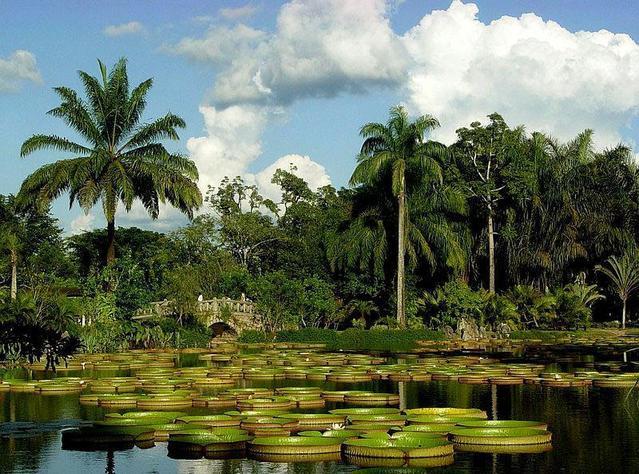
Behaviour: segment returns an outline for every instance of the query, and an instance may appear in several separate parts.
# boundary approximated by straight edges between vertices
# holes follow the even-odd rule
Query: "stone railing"
[[[233,300],[229,298],[216,298],[208,300],[195,301],[193,310],[201,316],[206,325],[210,326],[216,323],[223,323],[238,331],[246,329],[255,329],[257,326],[257,316],[254,303],[246,300]],[[159,316],[161,317],[169,315],[175,312],[175,306],[173,301],[167,300],[149,303],[146,307],[138,311],[133,318],[135,320],[142,320]]]

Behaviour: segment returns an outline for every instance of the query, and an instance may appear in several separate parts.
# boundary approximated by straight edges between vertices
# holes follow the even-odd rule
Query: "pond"
[[[491,420],[531,420],[547,423],[552,435],[552,445],[528,454],[529,449],[514,449],[512,453],[498,453],[499,449],[457,445],[453,459],[438,462],[447,466],[429,467],[429,472],[490,472],[494,473],[585,472],[612,473],[639,472],[639,388],[624,387],[614,388],[591,380],[618,379],[618,371],[631,369],[622,363],[624,345],[617,342],[561,345],[533,345],[503,349],[468,347],[427,347],[404,354],[368,354],[324,353],[318,348],[283,346],[234,351],[233,346],[193,353],[157,352],[80,357],[86,368],[71,365],[69,370],[59,371],[54,377],[74,384],[77,376],[85,383],[71,392],[32,391],[17,380],[38,380],[54,378],[35,367],[5,370],[1,377],[7,382],[0,396],[0,473],[197,473],[212,472],[247,473],[345,473],[372,466],[390,465],[384,458],[346,458],[343,454],[324,456],[324,460],[302,455],[272,459],[256,456],[245,450],[202,454],[171,451],[165,441],[96,446],[90,443],[62,447],[62,430],[105,419],[105,414],[138,411],[140,407],[108,408],[86,396],[119,384],[122,389],[132,380],[136,380],[135,390],[125,396],[141,399],[140,392],[159,393],[164,385],[182,391],[186,382],[191,397],[214,396],[234,388],[264,388],[272,390],[283,387],[319,387],[316,393],[346,390],[398,394],[399,406],[391,396],[389,406],[404,409],[427,407],[476,408],[485,411]],[[490,376],[494,382],[510,370],[525,382],[514,385],[490,383],[459,383],[459,375]],[[357,407],[360,405],[322,400],[323,408],[310,404],[305,408],[283,409],[297,413],[326,413],[332,409]],[[176,410],[192,415],[223,413],[234,408],[189,407]],[[233,374],[223,385],[213,386],[201,381],[201,377],[217,379]],[[339,381],[321,379],[326,373],[343,373]],[[578,381],[572,386],[561,387],[547,380]],[[406,461],[405,465],[428,466],[438,463],[432,461],[417,463]],[[438,380],[396,381],[409,378],[429,378],[435,375]],[[310,373],[317,374],[310,380],[303,375]]]

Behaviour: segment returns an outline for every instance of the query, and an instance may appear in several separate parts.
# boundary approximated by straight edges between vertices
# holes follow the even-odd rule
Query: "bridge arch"
[[[237,332],[235,328],[226,322],[222,321],[217,321],[209,325],[209,329],[213,337],[227,336],[237,336]]]
[[[254,303],[246,299],[238,300],[233,300],[229,298],[214,298],[210,300],[198,301],[195,308],[195,312],[201,317],[206,327],[219,331],[238,334],[244,330],[249,329],[259,329],[259,316],[255,311]],[[167,300],[149,303],[146,307],[139,310],[133,318],[135,320],[143,320],[155,317],[164,317],[175,313],[175,306],[173,301]]]

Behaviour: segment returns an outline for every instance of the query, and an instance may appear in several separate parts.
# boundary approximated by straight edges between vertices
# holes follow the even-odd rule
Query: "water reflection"
[[[501,449],[486,450],[475,447],[472,452],[458,451],[451,466],[432,468],[434,472],[488,472],[497,473],[518,472],[525,473],[556,472],[639,473],[639,389],[628,398],[629,389],[569,388],[558,389],[536,385],[501,386],[493,385],[465,385],[452,382],[407,382],[375,381],[355,384],[310,382],[302,380],[244,381],[240,385],[271,387],[316,385],[331,390],[361,390],[400,393],[400,408],[428,406],[476,407],[485,410],[495,419],[546,420],[553,435],[553,446],[537,446],[534,453]],[[122,473],[163,472],[198,473],[220,472],[239,473],[344,473],[353,471],[358,467],[335,460],[316,460],[304,463],[279,463],[277,459],[259,461],[246,459],[174,459],[168,456],[166,443],[158,443],[147,448],[133,447],[120,451],[79,452],[61,450],[60,434],[51,423],[63,420],[88,420],[101,419],[105,413],[102,408],[80,406],[77,394],[53,396],[36,396],[26,393],[0,393],[0,422],[36,421],[36,428],[22,433],[0,431],[0,472],[38,473],[43,472],[68,474],[89,472]],[[572,370],[602,362],[595,355],[575,353],[562,357],[553,365],[560,370]],[[546,348],[532,355],[537,360],[549,360],[552,356]],[[323,411],[342,405],[328,404]],[[26,374],[41,379],[40,373]],[[199,409],[191,411],[199,413],[211,411]]]

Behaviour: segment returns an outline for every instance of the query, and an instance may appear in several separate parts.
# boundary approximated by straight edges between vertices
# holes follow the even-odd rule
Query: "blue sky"
[[[346,184],[360,143],[357,131],[365,121],[384,121],[389,106],[402,102],[415,114],[432,112],[443,122],[437,138],[448,142],[456,127],[494,111],[502,112],[506,119],[565,138],[587,126],[597,130],[601,147],[623,140],[635,145],[639,90],[639,6],[631,0],[601,2],[588,0],[530,1],[477,0],[458,4],[437,0],[295,0],[291,3],[270,1],[67,1],[53,2],[0,0],[0,17],[4,19],[0,34],[0,193],[16,193],[22,180],[40,164],[65,156],[54,153],[39,153],[23,160],[17,156],[21,142],[34,132],[70,134],[62,123],[44,114],[58,102],[51,88],[60,84],[80,89],[76,70],[97,73],[97,57],[110,64],[126,55],[132,82],[155,77],[146,117],[151,119],[169,110],[184,117],[188,125],[171,149],[190,154],[203,169],[205,185],[213,183],[223,174],[242,174],[269,193],[268,172],[276,162],[282,165],[289,159],[314,186],[330,181],[337,186]],[[102,225],[97,208],[90,219],[82,219],[80,209],[69,210],[64,197],[54,204],[54,211],[68,231]],[[184,221],[168,211],[158,223],[150,223],[139,212],[119,222],[166,229]],[[300,73],[298,65],[311,58],[322,65]],[[242,116],[255,117],[253,124],[242,123],[228,129],[228,124]],[[16,51],[28,51],[36,64],[15,58]],[[604,29],[611,33],[596,36],[573,34],[580,30],[594,32]],[[351,55],[359,47],[363,53]],[[298,32],[297,23],[306,25]]]

